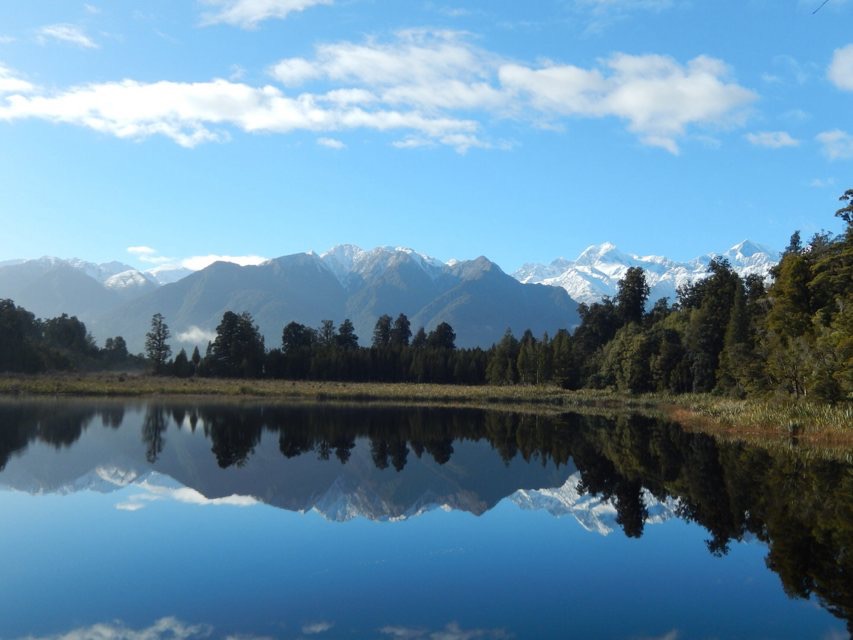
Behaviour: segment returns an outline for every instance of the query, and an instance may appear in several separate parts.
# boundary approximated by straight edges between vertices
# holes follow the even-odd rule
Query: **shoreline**
[[[800,401],[765,399],[740,400],[705,394],[627,394],[604,390],[565,390],[554,387],[514,386],[474,386],[404,383],[304,381],[161,377],[135,373],[87,373],[75,374],[0,375],[0,398],[43,398],[47,397],[93,399],[187,399],[294,402],[309,403],[401,404],[405,405],[461,407],[540,413],[574,412],[604,414],[639,413],[669,419],[692,431],[700,431],[727,440],[737,440],[767,446],[815,446],[853,455],[853,404],[830,405]]]

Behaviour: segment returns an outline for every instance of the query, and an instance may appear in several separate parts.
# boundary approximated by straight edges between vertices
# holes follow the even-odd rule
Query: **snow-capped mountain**
[[[663,296],[675,300],[677,288],[706,277],[708,265],[714,257],[725,257],[740,276],[757,274],[767,278],[771,268],[781,259],[778,252],[747,240],[732,247],[725,252],[708,254],[687,262],[679,262],[660,256],[642,256],[620,252],[612,242],[589,246],[574,260],[559,258],[547,265],[532,263],[524,265],[512,275],[522,283],[536,283],[563,287],[574,300],[589,303],[600,301],[604,296],[616,296],[618,283],[630,267],[640,267],[644,269],[651,290],[649,298],[650,305]]]
[[[154,279],[135,269],[128,269],[128,270],[120,272],[109,277],[103,281],[104,286],[110,289],[124,291],[135,288],[150,288],[158,285]]]
[[[375,277],[386,271],[393,269],[405,262],[411,262],[419,267],[433,279],[439,276],[449,267],[440,261],[405,247],[378,247],[371,250],[364,250],[357,246],[349,244],[342,244],[335,247],[320,255],[320,259],[335,275],[343,286],[348,286],[351,276],[356,275],[364,278]]]
[[[65,260],[49,257],[43,257],[41,260],[53,263],[60,262],[65,262],[70,266],[81,271],[87,275],[102,283],[106,283],[107,280],[118,274],[129,271],[136,271],[131,266],[115,261],[99,264],[89,262],[75,258]]]
[[[145,270],[145,275],[159,285],[164,285],[173,283],[178,281],[195,272],[187,267],[168,265],[162,265]]]
[[[580,471],[570,476],[563,486],[551,489],[529,490],[520,490],[507,498],[523,509],[547,511],[557,517],[570,515],[576,519],[584,529],[607,536],[620,526],[616,523],[617,511],[612,500],[604,500],[599,496],[580,493],[577,488],[581,480]],[[675,516],[677,502],[669,497],[662,503],[643,488],[642,497],[648,513],[645,524],[654,524],[661,523]]]

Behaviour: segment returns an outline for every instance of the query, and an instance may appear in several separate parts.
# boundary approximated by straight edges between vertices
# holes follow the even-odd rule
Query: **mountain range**
[[[225,311],[250,311],[270,347],[278,346],[283,326],[293,320],[316,328],[323,319],[352,319],[362,344],[369,344],[376,319],[383,314],[406,313],[415,331],[421,325],[428,330],[445,321],[456,330],[458,347],[489,347],[510,327],[518,334],[529,327],[536,335],[578,325],[577,302],[590,303],[615,294],[618,282],[630,266],[644,267],[652,290],[650,302],[664,296],[673,298],[677,287],[702,278],[713,255],[723,255],[742,276],[753,272],[765,276],[780,257],[778,253],[746,240],[721,254],[711,254],[683,263],[656,256],[639,256],[621,253],[610,243],[588,247],[576,260],[558,259],[547,265],[527,264],[510,276],[485,257],[444,263],[410,249],[383,247],[367,250],[351,245],[340,245],[323,254],[301,253],[276,258],[252,267],[219,261],[199,271],[161,266],[144,272],[117,261],[101,264],[50,257],[0,262],[0,298],[9,298],[42,318],[68,313],[83,320],[98,341],[121,334],[132,352],[141,351],[152,314],[164,314],[175,341],[182,346],[206,345]]]
[[[566,290],[573,299],[587,304],[601,300],[605,296],[616,296],[618,283],[630,267],[640,267],[644,269],[651,291],[649,297],[650,305],[664,296],[674,301],[678,287],[695,282],[706,276],[708,266],[714,257],[726,258],[736,272],[743,277],[753,274],[768,278],[770,270],[781,258],[778,252],[753,242],[746,240],[721,253],[707,254],[686,262],[679,262],[660,256],[640,256],[621,252],[611,243],[590,246],[574,260],[559,258],[546,265],[535,263],[525,264],[512,275],[521,282],[545,284],[560,287]]]
[[[518,458],[504,462],[486,442],[454,440],[452,464],[440,465],[429,456],[410,455],[404,472],[377,468],[371,457],[370,443],[359,438],[345,466],[334,459],[324,462],[311,455],[283,459],[275,435],[264,436],[254,448],[249,465],[222,470],[210,452],[210,440],[185,428],[168,431],[169,444],[155,464],[143,460],[138,428],[94,429],[85,431],[81,442],[65,448],[58,457],[52,445],[32,443],[25,451],[13,457],[0,475],[0,491],[11,489],[35,495],[54,494],[67,495],[85,491],[109,494],[130,488],[115,505],[118,510],[133,511],[148,507],[155,500],[170,500],[191,504],[246,506],[261,503],[288,511],[314,512],[331,521],[343,522],[361,518],[376,521],[401,521],[438,509],[455,510],[481,516],[506,499],[526,510],[546,511],[556,517],[571,516],[589,531],[606,536],[619,528],[614,500],[577,491],[582,476],[572,463],[561,467],[529,463]],[[642,496],[648,513],[646,524],[660,523],[674,516],[677,503],[671,497],[661,502],[644,489]],[[128,422],[142,420],[131,410]]]

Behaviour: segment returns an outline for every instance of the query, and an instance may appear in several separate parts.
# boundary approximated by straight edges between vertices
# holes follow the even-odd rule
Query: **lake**
[[[846,638],[853,624],[853,466],[800,451],[795,443],[772,451],[716,440],[649,417],[543,416],[472,409],[275,404],[198,401],[4,401],[0,405],[0,638],[135,640],[215,638],[347,638],[459,640],[521,638],[599,638],[677,640],[696,638]]]

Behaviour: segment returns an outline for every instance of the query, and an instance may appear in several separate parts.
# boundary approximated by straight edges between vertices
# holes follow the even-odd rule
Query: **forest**
[[[552,385],[567,389],[615,389],[626,392],[717,393],[736,397],[782,395],[836,402],[853,399],[853,188],[841,195],[842,207],[834,214],[847,225],[842,234],[818,233],[805,242],[795,231],[768,283],[757,274],[741,278],[724,259],[711,260],[706,278],[678,289],[676,300],[660,299],[649,305],[649,286],[642,268],[628,268],[615,297],[579,306],[581,324],[572,331],[561,329],[554,335],[535,336],[528,330],[517,336],[508,328],[502,339],[488,349],[457,349],[453,327],[443,322],[428,332],[422,327],[413,332],[406,314],[379,316],[368,346],[360,346],[351,321],[324,320],[316,329],[293,321],[282,328],[281,343],[269,349],[249,313],[226,312],[204,354],[182,350],[172,357],[167,320],[158,313],[152,318],[144,355],[130,355],[122,336],[107,339],[103,348],[98,347],[82,322],[66,315],[42,321],[10,300],[0,300],[0,371],[24,373],[71,370],[80,371],[146,369],[158,375],[318,380],[510,385]]]

